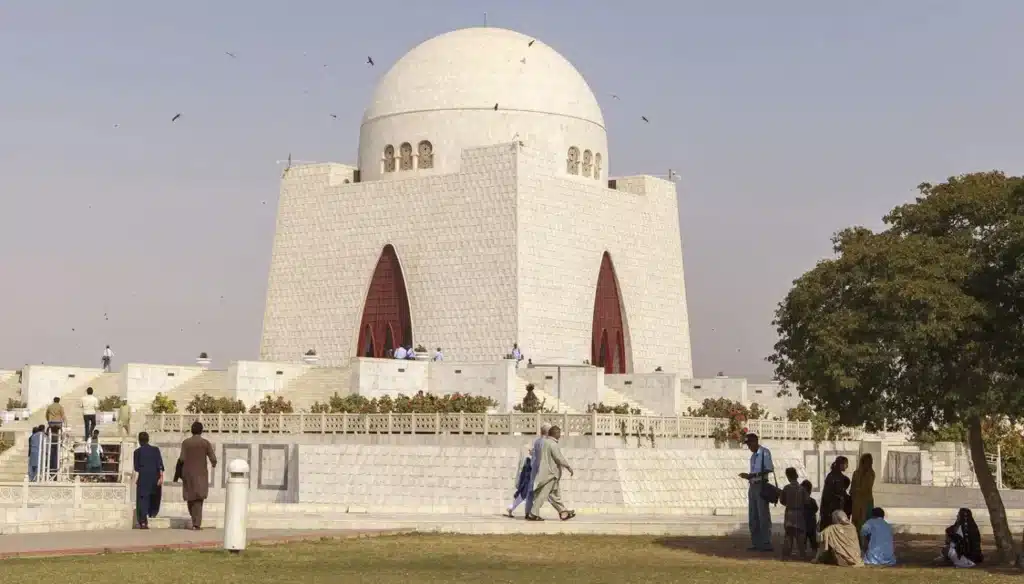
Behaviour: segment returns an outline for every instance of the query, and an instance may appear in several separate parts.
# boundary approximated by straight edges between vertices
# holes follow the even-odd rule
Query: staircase
[[[351,369],[349,365],[340,367],[313,367],[284,387],[279,393],[286,401],[290,401],[296,412],[308,411],[315,402],[326,404],[335,393],[343,397],[350,393],[351,381]]]
[[[28,433],[24,433],[15,445],[0,455],[0,483],[5,482],[20,482],[24,481],[28,473]]]
[[[624,404],[628,404],[631,409],[640,409],[640,415],[647,416],[660,416],[661,414],[642,405],[635,399],[629,398],[617,390],[605,386],[604,398],[603,401],[604,405],[614,407]]]
[[[679,410],[677,413],[684,416],[688,413],[690,409],[697,410],[703,407],[702,401],[695,398],[684,389],[680,388],[679,393]]]
[[[194,397],[205,394],[215,398],[225,397],[235,399],[236,393],[234,388],[229,388],[227,370],[205,370],[188,381],[178,386],[164,395],[176,402],[178,412],[184,412],[187,405]]]
[[[560,401],[555,397],[535,385],[534,394],[544,404],[544,408],[553,410],[559,413],[578,414],[580,412]],[[529,381],[517,376],[517,384],[515,390],[515,404],[521,404],[523,399],[527,395],[526,387]]]
[[[0,371],[0,410],[6,409],[7,402],[11,399],[22,400],[19,378],[16,371]]]
[[[99,400],[112,395],[123,396],[119,373],[109,372],[91,378],[81,384],[71,391],[61,396],[60,402],[64,409],[68,426],[76,435],[81,434],[83,427],[81,400],[86,394],[87,388],[92,387],[95,395]],[[11,431],[30,432],[32,427],[46,423],[45,410],[51,404],[47,403],[47,406],[42,407],[33,412],[27,421],[20,421],[8,426]],[[114,426],[109,423],[98,427],[103,434],[106,426],[111,432]]]

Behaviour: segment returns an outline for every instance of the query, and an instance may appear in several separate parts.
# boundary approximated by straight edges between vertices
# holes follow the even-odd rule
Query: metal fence
[[[314,433],[387,434],[465,434],[498,435],[537,434],[543,424],[558,425],[567,435],[649,436],[652,432],[655,437],[699,438],[711,437],[717,429],[728,426],[728,419],[677,416],[673,417],[606,414],[539,414],[401,413],[379,414],[323,414],[297,413],[293,414],[168,414],[150,415],[145,418],[145,429],[150,432],[186,433],[195,421],[202,422],[205,432],[222,433],[274,433],[291,434]],[[747,429],[764,439],[811,440],[811,424],[807,422],[764,420],[747,421]]]

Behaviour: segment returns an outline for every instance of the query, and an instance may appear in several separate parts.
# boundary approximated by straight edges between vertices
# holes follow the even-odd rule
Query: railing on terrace
[[[295,414],[170,414],[148,415],[145,420],[145,429],[150,432],[186,433],[195,421],[202,422],[205,432],[224,433],[278,433],[291,434],[314,433],[389,434],[470,434],[495,435],[537,434],[542,424],[558,425],[567,435],[598,435],[621,436],[624,430],[630,436],[641,434],[647,437],[652,431],[656,437],[699,438],[711,437],[717,428],[728,426],[725,419],[679,416],[673,417],[602,414],[518,414],[421,413],[363,414],[325,414],[299,413]],[[764,420],[747,421],[747,429],[765,439],[807,440],[811,438],[811,424],[807,422]]]

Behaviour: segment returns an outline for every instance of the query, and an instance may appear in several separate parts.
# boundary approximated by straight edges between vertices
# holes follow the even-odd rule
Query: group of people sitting
[[[873,506],[872,490],[874,479],[871,454],[864,454],[851,480],[844,473],[848,466],[848,458],[839,456],[833,464],[822,489],[820,521],[816,521],[818,505],[810,495],[812,489],[809,481],[798,482],[797,471],[793,468],[786,468],[788,483],[780,495],[780,502],[785,508],[785,538],[783,548],[783,559],[791,558],[794,547],[801,558],[806,559],[807,545],[815,552],[812,561],[846,567],[873,566],[892,566],[897,563],[892,526],[886,521],[884,509]],[[961,508],[953,525],[946,529],[946,542],[938,559],[941,563],[961,568],[973,567],[983,561],[979,529],[970,510]]]

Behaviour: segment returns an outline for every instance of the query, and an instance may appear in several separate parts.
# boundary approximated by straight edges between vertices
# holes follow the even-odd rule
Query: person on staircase
[[[106,345],[101,358],[102,367],[105,372],[111,372],[111,361],[114,354],[111,349],[110,345]]]
[[[83,414],[84,430],[84,440],[87,441],[91,438],[93,430],[96,428],[96,423],[97,411],[99,407],[99,399],[94,395],[94,391],[92,387],[87,387],[86,394],[81,401],[81,406]]]

